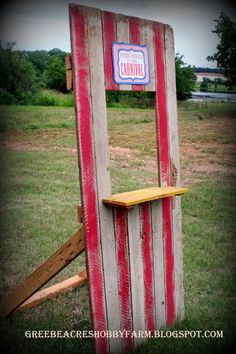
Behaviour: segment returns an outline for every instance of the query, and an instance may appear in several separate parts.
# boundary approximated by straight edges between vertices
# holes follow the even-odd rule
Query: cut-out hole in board
[[[108,126],[109,142],[110,168],[112,187],[112,194],[138,189],[145,188],[158,185],[158,167],[156,145],[155,111],[153,106],[155,101],[155,93],[151,92],[137,92],[133,91],[129,92],[121,91],[106,91]]]

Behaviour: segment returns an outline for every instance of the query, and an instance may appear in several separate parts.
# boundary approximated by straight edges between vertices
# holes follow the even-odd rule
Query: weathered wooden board
[[[82,285],[86,282],[87,278],[86,270],[85,270],[74,276],[61,282],[39,291],[33,295],[14,311],[21,312],[40,304],[46,300],[49,299],[53,298],[59,294],[63,292],[65,292],[78,287]]]
[[[117,263],[118,283],[119,299],[121,319],[121,331],[127,330],[127,328],[132,331],[133,329],[132,311],[131,290],[131,285],[130,278],[131,274],[130,267],[129,248],[128,231],[128,227],[127,214],[125,209],[114,209],[115,238],[116,244],[116,257]],[[123,351],[126,352],[131,350],[133,345],[133,340],[131,337],[131,333],[128,336],[124,338],[123,345]]]
[[[93,123],[93,131],[94,153],[96,164],[95,179],[96,177],[96,189],[98,204],[98,210],[100,226],[100,234],[102,250],[103,265],[104,269],[105,292],[107,311],[108,330],[115,331],[120,325],[119,299],[117,283],[117,273],[113,271],[116,269],[115,246],[113,215],[112,211],[103,205],[102,199],[111,195],[111,182],[109,172],[108,130],[107,126],[106,103],[104,81],[104,67],[102,43],[103,34],[102,29],[102,18],[100,10],[94,10],[87,13],[88,29],[88,47],[90,62],[89,66],[90,70],[90,77],[91,83],[90,90],[92,109]],[[121,350],[121,338],[110,338],[109,342],[111,351],[113,352]]]
[[[76,106],[76,122],[77,142],[79,154],[80,176],[80,181],[83,211],[84,213],[84,224],[86,232],[86,248],[88,277],[90,284],[90,297],[93,327],[96,331],[107,330],[107,318],[105,296],[104,275],[102,258],[101,237],[98,193],[97,188],[96,159],[94,151],[95,150],[93,133],[94,129],[94,124],[91,97],[90,62],[87,8],[71,5],[70,8],[70,17],[73,67],[73,77]],[[107,338],[96,338],[95,342],[98,353],[105,353],[109,351],[109,344]],[[93,29],[94,35],[97,31]],[[104,86],[102,90],[104,96]],[[105,105],[102,100],[101,105]]]
[[[178,128],[176,94],[174,47],[173,31],[170,26],[165,25],[165,46],[166,78],[166,94],[168,118],[169,141],[170,167],[170,171],[171,185],[175,186],[180,184],[180,162],[179,153]],[[184,315],[184,300],[183,277],[183,254],[181,220],[181,202],[180,197],[176,197],[173,201],[172,206],[173,240],[174,264],[175,301],[175,306],[176,318],[183,319]]]
[[[170,187],[152,187],[133,191],[121,193],[114,195],[110,198],[106,199],[106,198],[102,199],[104,204],[112,206],[129,207],[146,202],[159,199],[166,198],[172,196],[181,195],[187,192],[189,190],[186,188],[175,187],[169,186]]]
[[[73,260],[84,250],[84,228],[82,228],[78,231],[61,247],[46,261],[39,267],[27,278],[14,289],[4,300],[0,307],[0,313],[3,315],[8,315],[12,312],[30,297],[51,279],[64,268]]]
[[[165,308],[166,310],[165,289],[165,276],[164,253],[164,244],[162,231],[163,227],[162,204],[162,200],[158,200],[151,203],[152,207],[152,221],[153,243],[153,256],[154,280],[155,302],[155,319],[156,329],[160,329],[161,327],[165,326],[166,322],[166,313]]]
[[[182,259],[181,246],[181,220],[179,196],[185,193],[188,189],[179,187],[179,163],[177,131],[176,97],[175,98],[173,35],[170,27],[160,23],[112,13],[82,6],[70,5],[71,36],[76,110],[76,123],[83,215],[85,229],[88,271],[93,329],[97,331],[142,330],[153,330],[166,325],[173,325],[176,318],[183,316]],[[105,90],[119,90],[150,91],[156,92],[156,132],[158,187],[124,193],[112,196],[109,166],[108,141]],[[116,57],[112,56],[112,46],[114,42],[132,44],[132,49],[145,45],[148,50],[150,81],[146,80],[139,84],[128,81],[114,80],[113,63],[117,74]],[[116,353],[129,351],[144,339],[125,336],[121,338],[95,338],[96,353]]]
[[[152,219],[151,208],[150,203],[147,202],[140,205],[141,232],[141,243],[142,257],[143,269],[144,291],[144,303],[145,319],[146,329],[149,331],[155,331],[155,312],[154,289],[154,285],[153,262],[153,248],[152,225]]]
[[[117,37],[117,41],[119,42],[128,43],[130,42],[129,38],[130,34],[128,16],[116,15]],[[119,90],[124,90],[128,91],[132,90],[132,86],[130,85],[119,85]]]
[[[66,86],[67,90],[72,90],[73,85],[72,80],[72,70],[71,57],[72,56],[69,55],[65,56],[65,60],[66,74]]]
[[[144,285],[144,273],[142,257],[142,250],[141,233],[140,210],[138,205],[137,205],[128,212],[128,233],[129,241],[130,263],[130,269],[131,275],[130,279],[131,283],[132,305],[133,329],[135,331],[144,330],[146,329],[144,304],[145,300]],[[144,339],[140,338],[134,338],[134,348]]]

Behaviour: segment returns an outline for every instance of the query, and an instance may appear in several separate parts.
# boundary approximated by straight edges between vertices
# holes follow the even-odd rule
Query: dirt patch
[[[190,185],[202,179],[202,178],[209,177],[216,174],[224,176],[225,175],[229,175],[236,176],[236,169],[234,165],[234,154],[235,148],[234,144],[225,144],[217,142],[184,142],[180,144],[181,167],[181,171],[182,179],[183,183]]]
[[[115,156],[122,156],[131,157],[133,155],[134,151],[128,148],[118,147],[120,146],[112,147],[114,146],[109,146],[110,159],[111,158],[113,158]]]
[[[8,132],[0,134],[0,149],[5,149],[5,150],[29,152],[31,151],[42,152],[52,152],[65,150],[73,154],[77,153],[76,144],[76,140],[73,148],[66,146],[66,142],[70,139],[75,139],[75,131],[68,129],[67,130],[47,131],[48,130],[34,132],[30,131],[20,132]],[[63,141],[63,140],[65,141],[65,146]]]
[[[112,167],[120,167],[125,168],[123,167],[128,167],[130,162],[130,159],[134,159],[135,155],[135,150],[132,150],[128,148],[125,148],[117,146],[109,146],[109,152],[110,162]]]
[[[57,146],[44,146],[41,144],[37,144],[30,142],[25,142],[9,141],[5,141],[0,143],[0,148],[3,149],[11,150],[16,151],[37,151],[41,152],[50,151],[56,151],[61,149],[61,147]]]

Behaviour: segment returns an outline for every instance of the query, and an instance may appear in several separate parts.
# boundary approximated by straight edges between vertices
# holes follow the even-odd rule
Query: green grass
[[[48,129],[63,128],[74,128],[74,112],[73,108],[62,107],[58,108],[52,107],[47,107],[47,108],[39,106],[18,106],[1,106],[0,125],[0,132],[9,131],[32,130]]]
[[[182,198],[184,261],[185,315],[184,321],[175,325],[174,330],[224,330],[224,339],[191,338],[181,339],[172,338],[152,339],[143,343],[136,353],[186,353],[226,353],[234,338],[235,318],[235,277],[233,272],[235,265],[235,187],[234,183],[235,139],[235,105],[227,103],[203,103],[182,103],[178,105],[182,174],[183,184],[190,185],[190,192]],[[78,228],[76,207],[80,202],[74,123],[74,113],[73,108],[5,106],[1,108],[1,148],[0,152],[1,174],[0,231],[2,235],[0,253],[1,263],[1,297],[5,294],[49,256]],[[1,347],[6,347],[8,352],[22,351],[22,353],[93,353],[93,341],[88,339],[29,339],[24,337],[25,330],[73,330],[92,329],[89,311],[88,289],[85,285],[79,288],[22,313],[18,313],[0,321],[1,337]],[[113,192],[120,192],[154,184],[157,178],[155,163],[156,156],[154,114],[154,110],[108,109],[109,141],[113,148],[111,152],[111,165]],[[86,265],[83,254],[53,279],[49,285],[74,275]]]

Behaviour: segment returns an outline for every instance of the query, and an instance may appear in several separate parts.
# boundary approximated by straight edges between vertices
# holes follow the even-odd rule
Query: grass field
[[[174,338],[152,339],[142,344],[136,353],[192,353],[226,353],[233,343],[235,328],[235,225],[235,159],[236,105],[227,103],[194,103],[186,102],[178,105],[180,149],[182,172],[182,185],[190,187],[190,192],[182,199],[184,256],[185,320],[175,325],[175,330],[217,330],[224,331],[224,338],[213,339],[195,338],[178,339]],[[80,201],[73,108],[45,107],[2,106],[0,120],[1,140],[0,144],[1,178],[1,211],[0,216],[1,220],[1,282],[0,289],[2,297],[29,274],[43,261],[55,251],[78,228],[76,207]],[[1,319],[1,348],[6,347],[6,352],[39,353],[93,353],[93,342],[89,339],[30,339],[23,336],[26,330],[74,330],[91,329],[89,310],[88,289],[86,283],[84,286],[40,305],[23,313],[17,313],[6,319]],[[156,162],[154,110],[108,109],[108,116],[112,185],[113,192],[125,191],[156,184]],[[85,267],[84,255],[82,255],[53,279],[49,285],[74,275]]]

